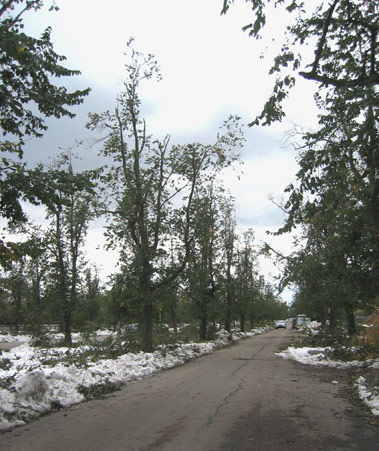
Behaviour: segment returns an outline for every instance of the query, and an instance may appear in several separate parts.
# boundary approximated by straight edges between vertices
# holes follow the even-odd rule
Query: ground
[[[301,364],[290,358],[284,358],[277,352],[286,350],[297,333],[290,330],[279,329],[264,332],[225,348],[219,348],[206,356],[192,359],[187,364],[126,385],[124,389],[102,399],[76,405],[42,417],[26,426],[12,429],[1,437],[0,448],[9,451],[18,449],[39,450],[124,450],[132,451],[150,450],[222,450],[226,451],[237,450],[343,450],[376,451],[379,440],[378,427],[370,410],[358,408],[345,393],[358,393],[348,383],[348,373],[355,369],[321,367]],[[151,359],[146,361],[147,368]]]

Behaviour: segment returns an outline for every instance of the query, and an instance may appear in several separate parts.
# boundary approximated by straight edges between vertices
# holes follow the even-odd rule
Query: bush
[[[332,347],[332,348],[344,346],[345,347],[350,347],[352,338],[348,336],[343,328],[336,328],[333,334],[328,328],[319,328],[317,335],[310,330],[309,329],[307,338],[305,338],[301,346],[320,347]]]
[[[194,342],[199,342],[199,329],[197,325],[185,325],[179,330],[178,337],[177,337],[180,341],[185,343]]]
[[[364,338],[365,341],[370,345],[379,350],[379,313],[376,313],[372,322],[370,325],[371,327],[365,329]]]
[[[326,356],[334,360],[349,361],[356,360],[363,361],[375,358],[379,356],[379,319],[377,318],[377,324],[376,328],[366,328],[363,336],[358,335],[353,337],[348,336],[343,328],[337,328],[333,334],[327,329],[321,328],[317,334],[313,335],[310,333],[299,346],[320,347],[330,348],[326,352]]]

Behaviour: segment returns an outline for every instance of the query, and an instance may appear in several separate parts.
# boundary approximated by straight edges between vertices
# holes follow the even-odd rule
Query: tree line
[[[14,236],[22,235],[23,240],[1,240],[1,261],[0,322],[26,327],[35,335],[42,334],[43,323],[59,323],[67,343],[71,343],[72,328],[85,327],[92,323],[114,325],[123,322],[138,322],[144,351],[153,350],[153,325],[169,319],[175,326],[179,320],[199,322],[199,338],[208,339],[209,324],[220,323],[229,331],[237,319],[242,330],[249,324],[285,316],[287,307],[277,299],[274,289],[258,273],[257,252],[252,230],[239,237],[237,231],[234,200],[225,190],[218,176],[222,170],[238,161],[243,135],[239,117],[229,117],[220,128],[212,145],[195,142],[183,145],[171,145],[169,135],[160,140],[149,135],[141,111],[140,89],[142,83],[161,76],[154,56],[141,54],[134,47],[133,38],[128,43],[128,59],[125,81],[113,111],[90,114],[87,127],[101,134],[97,147],[107,164],[96,170],[76,172],[73,151],[64,152],[50,165],[41,164],[30,170],[22,159],[27,137],[41,137],[46,129],[45,117],[74,116],[66,107],[81,103],[90,90],[70,92],[53,84],[54,78],[77,75],[79,71],[69,71],[59,64],[65,59],[54,52],[48,28],[38,40],[24,34],[22,20],[24,13],[42,8],[43,1],[3,0],[0,9],[2,46],[1,126],[3,130],[0,210]],[[101,216],[107,219],[106,234],[109,246],[118,250],[120,255],[120,272],[114,275],[106,288],[102,289],[96,270],[86,263],[83,248],[91,221]],[[47,223],[44,227],[33,225],[22,209],[22,201],[44,205]]]
[[[256,252],[250,238],[236,234],[233,200],[225,192],[217,177],[218,172],[238,161],[238,150],[243,141],[238,117],[230,117],[219,130],[213,145],[198,143],[170,146],[170,136],[158,140],[148,134],[141,112],[140,84],[154,77],[161,77],[154,56],[139,54],[129,41],[125,83],[114,110],[89,116],[88,128],[103,132],[99,151],[110,163],[107,168],[75,174],[70,156],[65,156],[53,167],[28,168],[21,158],[27,137],[44,135],[46,117],[73,116],[68,107],[82,103],[89,90],[70,92],[50,81],[56,77],[69,77],[78,74],[61,66],[65,58],[54,53],[48,28],[38,40],[23,33],[22,18],[24,13],[42,6],[43,1],[3,0],[1,4],[1,59],[0,124],[3,132],[0,189],[0,213],[14,228],[26,220],[20,200],[45,204],[50,223],[48,236],[38,237],[55,269],[42,271],[44,277],[53,274],[55,295],[68,341],[74,308],[85,295],[82,261],[79,251],[92,215],[105,214],[108,219],[107,235],[109,244],[120,250],[121,272],[115,276],[106,294],[107,302],[119,316],[128,315],[140,323],[145,349],[151,348],[153,323],[170,311],[172,320],[183,311],[199,321],[201,337],[206,336],[208,324],[221,318],[227,328],[238,317],[242,328],[246,319],[256,320],[268,306],[280,308],[271,288],[256,272]],[[280,53],[274,60],[270,73],[276,77],[272,94],[250,126],[268,125],[285,117],[285,103],[300,76],[316,86],[315,101],[319,110],[317,130],[297,132],[294,144],[297,148],[299,168],[295,182],[286,187],[287,200],[280,206],[286,213],[284,224],[276,233],[297,233],[295,251],[290,255],[281,255],[267,247],[283,266],[281,287],[290,286],[296,290],[295,308],[334,328],[338,319],[343,321],[350,335],[356,331],[355,316],[360,309],[370,313],[378,307],[379,245],[378,22],[379,4],[374,0],[299,1],[295,0],[250,0],[253,18],[242,29],[254,38],[260,38],[275,14],[292,16]],[[3,270],[23,273],[21,244],[9,243],[2,239],[0,257]],[[227,13],[234,0],[222,0],[222,13]],[[97,284],[91,271],[88,288]],[[95,194],[99,189],[107,195],[99,198]],[[35,299],[41,296],[37,283]],[[314,49],[310,58],[305,48]]]
[[[281,286],[293,286],[296,291],[294,311],[306,313],[334,329],[338,319],[345,324],[349,335],[353,336],[356,331],[356,312],[372,313],[379,305],[379,146],[378,119],[379,103],[378,92],[379,78],[378,43],[379,21],[379,2],[372,0],[354,0],[312,1],[280,0],[276,1],[248,0],[252,5],[254,20],[243,28],[252,36],[259,39],[274,10],[268,10],[268,6],[274,6],[278,14],[296,16],[288,27],[280,53],[275,59],[270,73],[277,75],[272,94],[259,115],[250,125],[268,125],[283,118],[285,114],[284,102],[300,76],[316,85],[315,101],[319,111],[317,131],[296,131],[299,169],[295,181],[286,188],[287,200],[281,207],[287,214],[284,224],[276,234],[297,232],[298,249],[290,255],[281,255],[268,248],[285,266]],[[223,13],[227,12],[233,1],[223,0]],[[314,50],[310,61],[306,47]],[[306,104],[298,108],[307,108]]]

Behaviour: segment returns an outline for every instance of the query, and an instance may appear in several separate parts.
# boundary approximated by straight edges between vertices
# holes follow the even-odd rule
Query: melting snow
[[[18,336],[17,341],[24,343],[17,347],[0,354],[0,379],[2,387],[0,391],[0,430],[8,429],[23,424],[35,417],[58,407],[65,408],[81,402],[85,399],[84,395],[80,392],[80,388],[90,389],[96,385],[109,383],[123,385],[138,379],[149,377],[164,369],[180,365],[193,358],[210,353],[217,349],[230,343],[228,333],[221,331],[218,335],[218,339],[212,342],[202,343],[176,344],[173,349],[163,347],[152,353],[124,354],[115,359],[104,359],[93,362],[88,360],[82,365],[61,361],[63,357],[70,357],[71,361],[76,360],[90,348],[87,344],[73,348],[60,347],[44,349],[34,347],[29,344],[30,336]],[[343,368],[362,365],[362,361],[349,362],[333,361],[324,357],[326,348],[300,348],[290,347],[277,355],[281,357],[293,359],[305,364],[328,366]],[[361,377],[355,383],[362,399],[371,409],[374,415],[379,415],[379,394],[368,391],[365,379]],[[260,328],[248,333],[233,333],[233,340],[250,337],[264,332],[269,328]],[[14,336],[0,336],[0,342],[15,341]],[[379,368],[379,359],[369,363],[374,368]],[[104,332],[98,331],[96,335],[110,335],[109,331]],[[52,338],[57,339],[60,337],[56,334]]]
[[[0,430],[8,429],[26,422],[39,415],[58,407],[65,408],[81,402],[86,398],[80,392],[80,388],[90,388],[99,384],[111,383],[121,385],[143,378],[149,377],[164,369],[172,368],[196,357],[207,354],[229,343],[229,334],[222,330],[218,335],[218,339],[212,342],[202,343],[179,344],[172,350],[165,349],[162,345],[161,349],[152,353],[124,354],[115,359],[103,359],[95,362],[87,361],[85,365],[78,366],[60,361],[64,356],[78,357],[90,348],[86,345],[73,348],[58,347],[54,348],[35,348],[28,343],[30,336],[19,336],[17,341],[26,342],[21,345],[1,354],[0,359],[0,379],[4,388],[0,388]],[[233,340],[256,335],[264,332],[268,328],[261,328],[248,333],[233,333]],[[7,336],[4,340],[0,335],[0,341],[10,341]],[[52,338],[56,339],[61,338],[57,333]],[[105,335],[100,330],[96,335]]]
[[[292,359],[304,364],[319,366],[331,367],[340,369],[356,367],[364,367],[379,368],[379,359],[362,362],[363,361],[350,361],[346,362],[342,361],[335,361],[325,357],[325,352],[331,348],[314,348],[304,347],[300,348],[290,347],[282,352],[275,354],[280,357]],[[379,394],[378,390],[370,392],[367,388],[366,380],[361,376],[355,383],[360,397],[371,409],[374,416],[379,416]],[[334,381],[331,383],[335,384],[339,382]]]

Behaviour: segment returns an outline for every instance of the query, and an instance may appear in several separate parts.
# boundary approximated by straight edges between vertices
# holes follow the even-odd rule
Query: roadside
[[[292,338],[299,336],[290,330],[280,329],[258,335],[253,338],[239,341],[235,346],[219,349],[205,357],[195,359],[170,371],[164,371],[151,378],[139,380],[103,399],[77,405],[40,418],[24,427],[16,428],[1,436],[0,448],[9,451],[20,449],[59,451],[71,448],[80,451],[94,450],[131,451],[159,450],[166,451],[211,450],[239,451],[266,450],[302,451],[339,450],[376,451],[379,439],[378,428],[353,414],[354,408],[344,394],[347,387],[342,376],[345,371],[304,365],[275,355],[278,350],[287,348]]]
[[[60,408],[65,408],[119,389],[126,384],[154,375],[165,369],[172,368],[202,355],[211,353],[216,349],[230,345],[229,334],[221,330],[214,341],[202,343],[183,343],[161,346],[154,353],[127,352],[124,342],[116,343],[112,341],[103,345],[93,343],[92,338],[84,344],[80,344],[69,348],[64,346],[44,348],[34,347],[28,342],[0,354],[0,430],[5,430],[28,422],[41,415]],[[258,328],[248,333],[236,333],[232,336],[234,340],[265,333],[266,328]],[[99,332],[96,336],[96,341],[102,341],[105,335]]]

